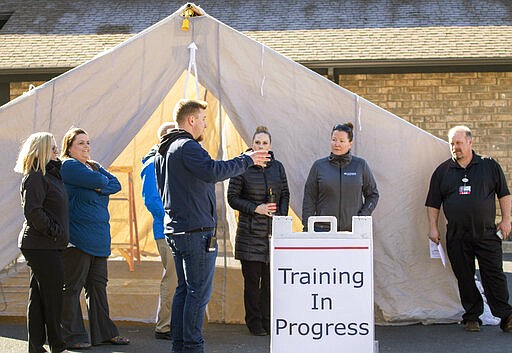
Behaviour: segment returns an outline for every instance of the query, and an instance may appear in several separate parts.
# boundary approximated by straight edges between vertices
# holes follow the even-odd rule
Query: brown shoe
[[[464,330],[470,332],[479,332],[480,330],[480,325],[478,321],[466,321],[464,324]]]
[[[512,332],[512,315],[511,315],[505,319],[505,322],[502,327],[503,332]]]
[[[89,349],[91,348],[91,344],[87,342],[79,342],[67,346],[67,349],[70,350],[84,350]]]

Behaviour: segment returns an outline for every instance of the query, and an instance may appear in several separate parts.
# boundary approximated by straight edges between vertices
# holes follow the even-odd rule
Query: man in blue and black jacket
[[[155,157],[155,166],[158,188],[165,209],[164,222],[164,232],[168,238],[173,252],[178,282],[172,305],[171,328],[173,341],[172,352],[204,353],[204,339],[202,331],[205,309],[211,295],[217,250],[215,232],[217,222],[215,188],[215,183],[243,173],[253,164],[264,165],[270,157],[267,151],[250,152],[226,161],[214,161],[199,143],[206,128],[206,113],[207,103],[199,100],[180,100],[175,109],[175,120],[179,128],[172,130],[162,139],[158,152]]]
[[[159,145],[155,145],[150,150],[147,155],[143,157],[142,162],[141,174],[142,186],[142,196],[145,206],[151,213],[153,217],[153,233],[154,237],[164,270],[160,283],[160,288],[158,306],[156,318],[155,338],[172,340],[170,329],[171,311],[173,278],[172,271],[173,256],[164,234],[164,227],[163,223],[165,211],[157,188],[154,161]],[[159,140],[175,127],[174,122],[165,122],[160,127],[157,134]]]

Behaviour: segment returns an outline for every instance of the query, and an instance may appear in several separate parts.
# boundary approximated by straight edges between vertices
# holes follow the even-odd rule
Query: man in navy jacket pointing
[[[199,100],[182,100],[175,106],[174,117],[179,129],[174,129],[162,138],[158,152],[155,158],[155,167],[159,192],[165,209],[164,224],[164,231],[172,249],[176,268],[178,284],[173,299],[171,321],[171,330],[173,338],[172,352],[204,353],[204,339],[202,331],[205,309],[211,295],[217,251],[215,229],[217,221],[215,189],[215,183],[243,173],[253,164],[264,165],[271,158],[266,151],[250,152],[226,161],[217,161],[212,159],[199,143],[206,128],[206,113],[207,103]]]

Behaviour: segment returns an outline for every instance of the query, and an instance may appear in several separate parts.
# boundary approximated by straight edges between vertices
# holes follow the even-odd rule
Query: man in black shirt
[[[502,239],[507,238],[511,230],[511,198],[504,174],[499,164],[491,158],[478,155],[472,150],[472,132],[467,126],[457,126],[449,130],[448,138],[451,146],[452,157],[438,166],[432,176],[426,204],[429,222],[429,237],[434,243],[439,243],[440,237],[438,226],[439,211],[442,203],[447,222],[447,251],[453,271],[457,279],[461,302],[464,309],[463,322],[466,331],[480,331],[480,322],[479,317],[483,312],[483,300],[475,283],[475,258],[478,260],[482,282],[489,305],[494,316],[501,318],[500,328],[506,332],[512,332],[512,307],[508,304],[509,296],[507,282],[502,266]],[[502,218],[499,224],[495,226],[496,210],[495,196],[498,197]]]

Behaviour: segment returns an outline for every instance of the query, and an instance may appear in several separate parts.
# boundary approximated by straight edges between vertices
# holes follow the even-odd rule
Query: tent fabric
[[[141,194],[138,179],[141,158],[156,141],[156,130],[162,121],[170,119],[173,106],[187,88],[188,98],[204,98],[210,102],[207,137],[203,143],[213,158],[226,158],[240,153],[258,125],[266,125],[272,133],[273,151],[286,168],[291,194],[291,211],[300,216],[304,184],[312,162],[330,152],[330,130],[335,123],[350,121],[356,126],[353,153],[367,160],[378,184],[380,199],[374,215],[374,277],[376,322],[384,324],[451,322],[458,320],[461,312],[455,279],[450,268],[444,268],[439,260],[430,259],[427,235],[428,227],[424,202],[431,173],[438,164],[449,156],[448,144],[341,87],[207,15],[190,18],[190,31],[181,31],[182,19],[179,11],[124,42],[1,107],[0,147],[4,155],[0,181],[3,192],[0,207],[4,214],[0,221],[0,265],[4,266],[17,255],[16,240],[22,221],[19,192],[20,176],[12,171],[22,139],[36,131],[51,131],[58,141],[71,126],[79,126],[88,131],[92,141],[92,157],[105,165],[133,165],[136,197]],[[239,289],[228,276],[238,264],[232,258],[235,224],[235,216],[225,200],[226,182],[217,184],[220,238],[226,239],[220,253],[209,320],[232,322],[244,319],[231,317],[232,306],[241,306]],[[137,210],[142,245],[151,250],[150,217],[138,199]],[[193,42],[197,45],[196,62],[201,92],[195,92],[194,79],[185,87],[190,54],[188,47]],[[113,241],[125,240],[128,235],[113,224]],[[123,212],[112,205],[112,218]]]

